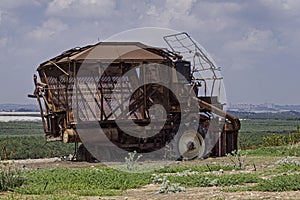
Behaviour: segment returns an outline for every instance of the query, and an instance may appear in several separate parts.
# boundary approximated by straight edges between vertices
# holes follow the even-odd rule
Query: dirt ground
[[[184,192],[167,194],[157,193],[159,186],[158,184],[150,184],[138,189],[131,189],[124,192],[122,196],[102,197],[82,197],[82,199],[95,200],[114,200],[112,199],[121,200],[157,200],[164,199],[168,200],[183,199],[245,199],[300,199],[300,191],[276,192],[263,192],[257,191],[235,192],[225,192],[221,190],[225,187],[209,187],[187,188]],[[68,168],[82,168],[94,166],[100,166],[104,164],[100,163],[75,162],[67,161],[63,161],[58,158],[49,158],[47,159],[38,159],[20,160],[12,161],[17,168],[37,169],[48,168],[57,168],[61,167]],[[281,158],[279,157],[247,157],[246,165],[246,169],[242,171],[238,171],[234,172],[230,171],[225,171],[221,173],[255,173],[274,168],[274,163]],[[213,164],[228,165],[232,164],[228,157],[223,157],[221,158],[211,158],[204,160],[198,160],[178,162],[174,163],[174,165],[200,165]],[[222,172],[214,172],[218,174]]]
[[[159,186],[151,184],[139,189],[129,190],[127,191],[121,196],[94,198],[86,198],[89,199],[114,200],[112,199],[121,200],[126,200],[124,199],[131,200],[159,200],[163,199],[170,200],[178,200],[189,199],[193,200],[208,199],[224,199],[228,200],[235,199],[290,199],[300,200],[300,191],[282,192],[261,192],[257,191],[245,192],[233,192],[235,193],[227,192],[222,192],[220,187],[209,187],[193,188],[189,188],[184,192],[168,194],[161,194],[157,193]]]

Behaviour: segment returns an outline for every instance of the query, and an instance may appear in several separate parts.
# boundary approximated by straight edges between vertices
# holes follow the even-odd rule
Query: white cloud
[[[267,29],[250,28],[242,35],[233,37],[229,40],[224,42],[224,44],[220,44],[220,48],[219,53],[221,59],[221,63],[231,70],[244,70],[261,69],[265,69],[270,65],[266,63],[275,58],[277,59],[283,51],[283,47],[280,45],[276,36],[272,31]],[[241,38],[235,38],[239,36]]]
[[[3,15],[4,15],[3,11],[0,10],[0,23],[1,25],[1,21],[3,20]]]
[[[219,32],[225,29],[230,28],[234,28],[238,20],[235,16],[235,14],[241,12],[243,8],[239,3],[226,2],[218,1],[220,2],[200,1],[190,0],[184,1],[176,0],[178,1],[170,0],[166,0],[163,5],[152,4],[147,7],[145,12],[146,14],[141,19],[143,22],[143,24],[155,26],[159,26],[177,29],[193,31],[198,33],[204,36],[208,35],[209,36],[213,33]]]
[[[200,16],[204,18],[216,18],[225,17],[227,18],[238,12],[240,12],[243,8],[241,3],[239,3],[227,1],[224,2],[220,1],[215,2],[211,1],[198,1],[194,10],[193,9],[194,13],[197,13],[198,10],[198,16]]]
[[[179,18],[180,17],[189,15],[192,7],[195,2],[195,0],[184,0],[186,1],[178,0],[166,0],[165,11],[170,13],[171,16],[175,18]]]
[[[59,33],[68,29],[68,26],[59,20],[57,19],[53,19],[51,18],[44,22],[43,24],[32,31],[28,33],[28,35],[31,39],[36,40],[46,40],[59,34]]]
[[[181,31],[186,31],[208,51],[223,69],[228,70],[228,75],[226,79],[232,81],[232,91],[240,91],[239,97],[251,98],[255,95],[247,94],[240,90],[241,86],[234,81],[237,77],[235,73],[241,74],[238,78],[245,81],[245,86],[251,87],[250,82],[257,77],[257,68],[262,73],[270,70],[270,66],[274,69],[283,63],[286,68],[299,65],[297,51],[300,47],[300,0],[259,0],[247,1],[225,0],[212,1],[204,0],[149,0],[145,1],[135,0],[32,0],[25,1],[19,0],[0,1],[0,62],[12,67],[6,70],[18,69],[22,75],[17,77],[20,82],[28,82],[29,87],[33,86],[23,74],[28,72],[28,68],[23,68],[24,64],[35,70],[34,66],[40,62],[69,48],[80,46],[97,42],[97,38],[104,39],[113,34],[133,28],[152,26],[170,28]],[[149,38],[158,36],[149,32]],[[240,70],[232,73],[235,68]],[[26,90],[24,85],[20,90]],[[281,73],[273,70],[272,73]]]
[[[242,39],[232,43],[232,48],[236,49],[238,51],[245,51],[260,52],[267,51],[272,49],[277,48],[277,43],[275,37],[274,39],[274,34],[272,31],[268,30],[250,29]]]
[[[68,17],[77,18],[92,18],[103,17],[109,15],[111,15],[115,7],[115,1],[113,0],[103,0],[99,1],[95,0],[53,0],[53,1],[49,3],[46,10],[46,14],[50,16]]]
[[[155,5],[151,5],[150,7],[146,12],[147,15],[152,16],[158,17],[159,15],[159,13]]]
[[[146,6],[145,14],[147,15],[143,15],[139,18],[145,23],[149,26],[158,26],[158,25],[162,27],[172,27],[175,22],[175,24],[179,21],[185,21],[186,23],[182,25],[193,23],[195,22],[194,16],[191,13],[192,8],[195,3],[195,0],[184,0],[186,1],[178,0],[166,0],[162,5],[156,4],[154,4],[148,5],[148,9]]]
[[[24,1],[20,0],[10,0],[6,1],[2,0],[1,2],[0,0],[0,8],[5,9],[14,9],[19,8],[24,6],[28,6],[28,7],[33,5],[34,6],[38,6],[42,4],[44,4],[42,3],[48,0],[28,0]]]
[[[8,38],[4,37],[5,38],[0,38],[0,48],[4,48],[7,44],[8,42]]]
[[[298,0],[261,0],[262,4],[264,5],[270,9],[275,11],[279,11],[282,12],[278,14],[296,15],[299,15],[300,3],[300,1]]]

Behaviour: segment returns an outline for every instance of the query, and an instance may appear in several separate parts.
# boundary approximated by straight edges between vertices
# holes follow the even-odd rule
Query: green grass
[[[130,173],[116,170],[106,167],[88,167],[90,168],[75,169],[55,168],[51,169],[25,170],[21,172],[22,176],[26,178],[22,186],[13,188],[14,194],[27,197],[33,195],[42,199],[76,199],[80,196],[107,196],[122,195],[123,191],[134,188],[139,188],[153,182],[153,177],[152,173]],[[233,169],[227,166],[217,165],[213,164],[208,167],[204,165],[198,166],[173,166],[154,171],[159,176],[166,176],[166,179],[170,181],[170,184],[179,184],[184,187],[188,188],[195,187],[230,186],[230,188],[225,190],[230,192],[239,191],[281,191],[300,190],[300,174],[295,173],[300,171],[300,166],[290,162],[290,164],[274,164],[275,168],[271,170],[267,170],[260,172],[245,173],[242,171],[231,174],[224,172]],[[224,173],[209,173],[213,171],[219,171],[223,169]],[[246,183],[253,183],[255,186],[247,186]],[[184,173],[187,171],[197,173]]]
[[[229,174],[219,175],[209,174],[205,175],[203,174],[199,174],[183,176],[169,176],[168,178],[171,182],[172,183],[180,183],[181,186],[188,187],[201,187],[218,186],[222,186],[241,185],[247,183],[258,183],[260,180],[258,174],[244,174],[240,173],[242,174]]]
[[[7,195],[5,198],[4,196],[0,197],[0,200],[24,200],[22,199],[31,200],[80,200],[81,198],[77,196],[58,195],[45,195],[33,196],[27,197],[23,195],[17,194],[11,193],[13,194]]]
[[[74,152],[74,144],[65,144],[61,142],[56,142],[46,143],[44,136],[20,136],[18,137],[2,137],[0,141],[0,156],[1,160],[6,159],[26,159],[30,158],[32,159],[36,158],[55,157],[59,157],[64,155],[68,155]]]
[[[296,191],[300,190],[300,174],[292,174],[290,175],[280,175],[274,176],[268,179],[261,179],[259,180],[257,185],[244,187],[232,188],[224,189],[223,191],[233,192],[242,191],[254,191],[273,192],[292,191]]]
[[[245,155],[250,156],[300,156],[300,146],[298,145],[290,145],[286,146],[278,146],[266,147],[262,147],[255,149],[244,150],[240,151]]]
[[[273,177],[269,179],[260,181],[260,183],[256,186],[253,187],[252,190],[267,191],[272,192],[277,191],[275,192],[287,191],[291,191],[300,190],[300,174],[293,174],[291,175],[282,175]]]
[[[118,171],[107,167],[88,167],[90,168],[78,169],[68,169],[60,168],[36,170],[27,171],[23,171],[22,174],[26,179],[23,185],[12,189],[16,193],[24,196],[29,195],[56,196],[61,197],[61,195],[74,196],[107,196],[120,195],[127,189],[138,188],[151,183],[153,175],[150,173],[130,173],[122,171]],[[214,174],[209,174],[197,173],[180,176],[176,175],[167,175],[167,178],[171,183],[178,184],[185,187],[200,187],[219,186],[242,185],[246,183],[257,183],[261,180],[258,175],[253,173],[249,174],[222,174],[218,175]],[[186,168],[172,167],[168,167],[166,171],[161,170],[159,174],[163,176],[166,172],[180,172]],[[207,171],[203,168],[198,168],[198,172]],[[211,169],[218,170],[218,165],[215,169],[212,164]],[[225,165],[222,169],[226,169]],[[191,168],[196,170],[196,168]]]
[[[191,166],[177,166],[165,167],[161,169],[154,171],[157,173],[174,173],[187,171],[202,172],[218,171],[222,169],[222,170],[227,171],[233,170],[233,167],[231,166],[227,166],[217,165],[205,164],[207,165]]]
[[[6,199],[18,199],[29,196],[33,199],[78,199],[79,196],[101,196],[118,195],[122,194],[124,190],[128,189],[141,187],[152,182],[151,173],[128,173],[123,171],[119,171],[105,167],[89,168],[80,169],[62,169],[64,168],[23,171],[20,174],[25,177],[25,181],[22,186],[14,188],[14,193]],[[171,184],[179,184],[184,187],[233,186],[226,191],[250,191],[254,190],[263,191],[279,191],[300,190],[300,175],[298,174],[300,167],[296,165],[274,165],[273,169],[257,172],[229,174],[225,171],[231,171],[234,167],[223,163],[225,165],[210,164],[191,166],[173,166],[155,170],[156,175],[167,177]],[[62,156],[73,152],[74,145],[58,142],[46,143],[43,133],[41,122],[0,122],[0,155],[1,159],[13,159],[36,158]],[[291,156],[296,156],[300,157],[300,145],[292,145],[264,147],[264,137],[274,137],[268,143],[276,142],[278,138],[273,136],[274,133],[284,137],[291,133],[296,132],[298,121],[286,120],[246,120],[242,122],[242,128],[239,134],[239,145],[241,149],[248,148],[251,149],[241,150],[241,155],[254,156],[276,156],[280,157]],[[221,169],[225,172],[216,174],[209,172],[220,171]],[[243,186],[247,183],[254,183],[254,186]],[[184,175],[177,176],[177,171]],[[184,173],[187,172],[198,172],[196,173]]]
[[[93,168],[78,169],[50,169],[36,170],[24,172],[27,179],[23,186],[14,190],[17,192],[24,195],[49,195],[55,194],[57,195],[66,193],[71,195],[88,196],[96,196],[117,195],[122,194],[122,191],[132,188],[138,188],[151,182],[151,173],[128,173],[111,169],[106,167],[101,167]]]
[[[40,136],[44,135],[43,129],[42,122],[23,122],[17,121],[19,122],[0,122],[0,136],[5,136],[3,137],[12,136],[32,136],[32,135],[36,136]]]
[[[22,176],[19,170],[15,170],[10,168],[2,167],[0,169],[0,191],[5,191],[12,190],[13,188],[21,186],[25,181],[26,180],[24,176]]]
[[[0,159],[16,159],[39,158],[60,156],[67,155],[74,152],[74,144],[66,144],[59,142],[46,143],[42,126],[42,122],[0,122]]]
[[[293,191],[300,190],[300,163],[296,157],[285,157],[274,163],[275,168],[271,169],[264,170],[261,172],[255,174],[259,176],[265,178],[259,178],[256,185],[252,186],[239,187],[235,187],[223,189],[223,191],[231,192],[244,191],[257,191],[272,192]]]

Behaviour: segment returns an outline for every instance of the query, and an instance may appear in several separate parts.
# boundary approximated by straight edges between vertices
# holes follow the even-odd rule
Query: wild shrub
[[[135,150],[134,152],[130,152],[128,153],[128,157],[125,157],[125,162],[127,170],[131,170],[130,171],[135,169],[136,165],[136,164],[138,161],[142,156],[143,155],[140,155],[136,157],[137,152]]]
[[[0,169],[0,191],[6,191],[13,190],[14,188],[22,186],[26,179],[25,178],[22,174],[20,170],[14,169],[7,163],[3,163]]]
[[[158,193],[176,193],[185,191],[185,188],[181,186],[180,187],[180,183],[171,183],[170,180],[168,180],[167,176],[155,175],[153,175],[151,179],[152,179],[152,182],[156,184],[160,184],[160,187]]]
[[[234,151],[231,152],[233,153],[227,154],[225,155],[228,157],[232,164],[234,169],[239,170],[241,170],[245,168],[246,160],[246,156],[245,154],[241,154],[241,152],[236,150]]]
[[[297,133],[293,133],[282,135],[284,134],[273,134],[270,136],[265,137],[263,138],[263,142],[262,146],[266,147],[273,146],[279,146],[292,145],[296,144],[300,142],[300,134],[299,132]]]
[[[261,145],[266,147],[269,146],[283,146],[288,144],[289,143],[289,139],[285,135],[273,134],[270,136],[264,137],[263,140],[263,145]]]

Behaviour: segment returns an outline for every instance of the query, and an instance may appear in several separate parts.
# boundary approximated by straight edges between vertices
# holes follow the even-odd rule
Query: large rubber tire
[[[98,159],[95,159],[92,155],[86,148],[82,143],[77,150],[76,156],[76,160],[79,161],[94,162],[98,161],[96,160]]]
[[[176,160],[191,160],[196,158],[200,158],[204,155],[205,151],[205,143],[204,139],[201,134],[197,131],[193,130],[187,130],[181,133],[177,133],[175,137],[174,138],[172,146],[173,146],[173,150],[177,156],[179,158]]]

